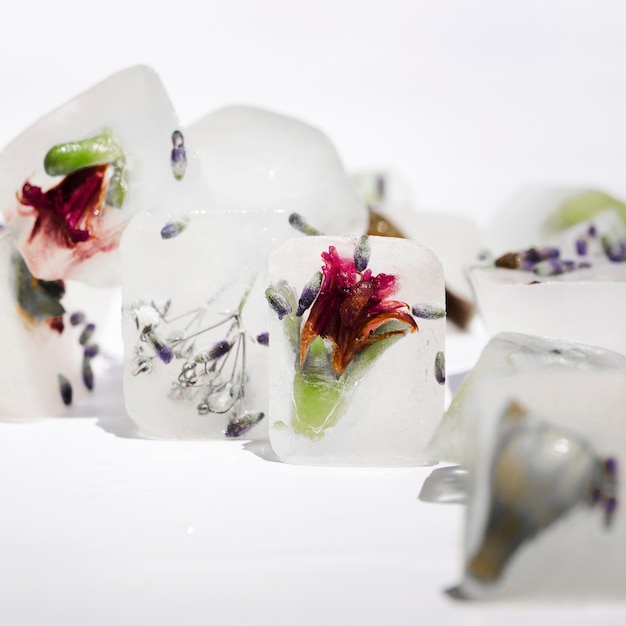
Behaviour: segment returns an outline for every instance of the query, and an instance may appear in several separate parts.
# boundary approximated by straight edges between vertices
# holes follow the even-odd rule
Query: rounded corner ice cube
[[[122,232],[134,213],[141,209],[149,209],[163,191],[163,187],[176,183],[170,162],[173,148],[172,133],[181,127],[157,73],[146,66],[136,66],[117,72],[42,118],[8,144],[0,154],[0,208],[19,249],[33,275],[46,280],[75,279],[99,286],[120,283],[117,249]]]
[[[502,332],[492,337],[484,348],[476,363],[464,379],[427,447],[428,453],[439,460],[471,466],[475,457],[474,443],[475,433],[473,426],[481,420],[480,409],[487,401],[480,398],[477,390],[495,397],[497,391],[515,389],[521,376],[532,373],[538,378],[535,387],[527,390],[524,401],[531,403],[535,397],[552,397],[556,408],[561,395],[567,395],[569,387],[568,376],[575,381],[581,372],[587,375],[586,383],[592,393],[594,384],[606,375],[621,375],[626,381],[626,357],[616,352],[576,341],[510,332]]]
[[[490,335],[507,331],[566,338],[626,353],[626,335],[623,331],[622,311],[626,308],[626,228],[616,212],[607,210],[571,227],[540,246],[530,246],[501,255],[493,264],[471,268],[470,278],[475,291],[480,312]]]
[[[382,237],[321,237],[290,240],[272,254],[270,261],[270,284],[266,293],[270,309],[270,442],[280,459],[288,463],[351,466],[411,466],[428,462],[423,448],[443,413],[445,369],[445,295],[442,265],[431,251],[412,241]]]
[[[458,589],[463,598],[475,600],[538,600],[554,602],[623,599],[626,563],[622,557],[626,544],[626,526],[622,506],[626,490],[620,475],[626,427],[621,408],[626,400],[623,371],[606,371],[594,379],[590,371],[531,371],[516,376],[515,388],[483,384],[476,397],[481,417],[471,423],[476,432],[474,462],[469,473],[469,496],[466,516],[463,576]]]
[[[321,233],[347,235],[364,233],[367,228],[367,212],[346,174],[337,151],[327,136],[317,129],[295,118],[259,108],[247,106],[229,106],[207,115],[188,129],[189,138],[198,154],[210,192],[211,205],[227,211],[241,211],[249,213],[277,212],[286,216],[295,213],[301,215]]]
[[[101,353],[105,347],[98,344],[101,338],[100,330],[107,317],[114,293],[109,289],[98,289],[73,281],[42,281],[33,277],[20,254],[14,247],[10,238],[0,239],[0,280],[7,286],[0,301],[0,343],[3,347],[3,368],[0,377],[0,420],[19,421],[62,415],[72,406],[74,411],[80,412],[81,401],[98,386],[98,374],[102,372]]]

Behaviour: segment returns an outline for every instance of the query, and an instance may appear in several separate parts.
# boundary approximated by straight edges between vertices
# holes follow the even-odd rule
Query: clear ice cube
[[[0,210],[4,213],[9,230],[33,275],[43,279],[76,279],[96,285],[108,285],[120,282],[120,274],[117,247],[124,228],[136,211],[153,209],[165,187],[177,183],[171,171],[172,133],[181,127],[158,76],[149,67],[137,66],[118,72],[45,116],[15,138],[0,154]]]
[[[270,441],[279,458],[288,463],[355,466],[411,466],[428,461],[424,447],[441,416],[443,407],[445,313],[443,268],[433,253],[413,241],[380,237],[315,237],[289,241],[272,255],[270,262],[270,337]]]

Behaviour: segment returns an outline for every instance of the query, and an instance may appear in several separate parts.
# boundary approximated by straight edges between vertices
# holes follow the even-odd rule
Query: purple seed
[[[162,362],[166,364],[170,363],[173,357],[173,353],[170,347],[159,337],[153,332],[149,332],[146,336],[147,338],[153,346],[157,355]]]
[[[446,316],[446,312],[443,308],[432,305],[426,304],[417,304],[412,307],[412,312],[414,316],[423,319],[432,320],[436,319],[440,319]]]
[[[364,272],[368,265],[370,254],[370,244],[368,235],[362,235],[359,239],[354,252],[354,261],[355,267],[358,272]]]
[[[221,340],[213,345],[209,351],[207,356],[209,361],[218,359],[226,355],[230,351],[234,344],[227,340]]]
[[[94,387],[94,375],[93,370],[91,366],[91,359],[84,355],[82,363],[82,370],[81,370],[83,382],[86,388],[91,391]]]
[[[288,219],[289,223],[293,228],[302,233],[309,236],[316,236],[322,234],[307,222],[302,215],[295,212],[290,215]]]
[[[618,469],[618,463],[616,457],[608,457],[604,462],[604,468],[607,474],[612,477],[616,477]]]
[[[257,343],[264,346],[269,346],[269,332],[265,331],[267,332],[260,333],[256,338]]]
[[[84,323],[85,319],[85,314],[82,312],[78,311],[71,314],[69,319],[72,326],[76,326],[81,324]]]
[[[322,272],[318,271],[305,286],[299,299],[298,308],[296,314],[298,317],[302,316],[307,309],[312,305],[320,291],[322,280]]]
[[[84,356],[90,359],[94,358],[99,352],[99,345],[97,344],[90,344],[86,346],[85,346],[83,354],[84,354]]]
[[[177,130],[172,133],[172,141],[173,147],[171,151],[170,163],[173,174],[176,180],[182,180],[186,171],[187,162],[186,151],[184,145],[184,139],[182,133]]]
[[[617,498],[613,496],[611,496],[605,500],[604,506],[606,514],[609,516],[613,514],[615,511],[617,507]]]
[[[165,240],[174,238],[181,234],[185,230],[189,223],[189,216],[184,216],[177,219],[169,221],[164,225],[160,232],[161,238]]]
[[[93,334],[95,330],[95,325],[92,323],[88,323],[84,328],[79,338],[79,344],[84,346],[89,340]]]
[[[282,294],[281,294],[274,288],[270,286],[265,290],[265,296],[268,302],[277,315],[280,321],[281,320],[292,313],[293,309],[289,303]]]
[[[576,252],[579,256],[583,256],[587,255],[588,249],[587,243],[586,239],[580,238],[576,240]]]
[[[435,360],[435,376],[436,380],[440,385],[444,384],[446,380],[445,365],[445,355],[442,351],[438,351],[436,355]]]
[[[242,416],[231,419],[228,424],[225,433],[225,437],[234,438],[240,437],[246,433],[255,425],[261,421],[264,417],[264,412],[251,413],[247,412]]]
[[[597,230],[595,226],[596,225],[591,224],[588,229],[587,232],[588,236],[592,237],[593,238],[597,236]]]
[[[557,259],[560,255],[560,249],[553,247],[536,248],[534,247],[527,250],[523,253],[523,259],[532,263],[537,263],[549,259]]]
[[[62,374],[58,374],[58,383],[61,396],[64,405],[69,406],[72,402],[72,398],[73,394],[71,385],[68,379]]]

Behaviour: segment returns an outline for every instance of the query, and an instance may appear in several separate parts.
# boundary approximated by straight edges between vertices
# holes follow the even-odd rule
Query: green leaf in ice
[[[592,190],[586,190],[569,198],[561,205],[550,219],[549,224],[552,229],[556,231],[563,230],[575,224],[589,219],[600,212],[612,208],[619,214],[622,220],[626,223],[626,203],[619,200],[602,191],[590,189]]]
[[[109,183],[107,202],[110,206],[120,207],[123,202],[127,187],[125,168],[125,156],[120,144],[113,136],[111,130],[107,128],[94,137],[55,145],[49,150],[44,159],[44,168],[47,174],[51,176],[67,175],[78,170],[96,165],[111,164],[113,171]]]

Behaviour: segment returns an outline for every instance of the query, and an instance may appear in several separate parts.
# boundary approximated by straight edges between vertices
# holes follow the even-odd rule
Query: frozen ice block
[[[485,243],[496,255],[530,245],[542,245],[560,232],[577,223],[588,220],[598,213],[613,208],[626,224],[626,206],[622,201],[603,191],[579,187],[568,186],[564,187],[542,185],[529,185],[519,190],[497,213],[485,231]]]
[[[33,275],[46,280],[77,279],[96,285],[119,283],[118,243],[125,226],[136,211],[153,209],[166,187],[178,184],[170,162],[174,155],[179,174],[184,164],[184,145],[174,145],[173,133],[179,131],[179,122],[157,75],[148,67],[138,66],[118,72],[44,117],[14,139],[0,154],[0,208],[20,251]]]
[[[626,231],[623,223],[614,211],[606,211],[561,233],[544,245],[509,251],[499,256],[493,265],[472,268],[470,275],[481,313],[490,334],[507,331],[567,338],[626,353],[626,333],[623,328],[622,312],[626,306]]]
[[[266,293],[270,305],[270,441],[278,456],[287,463],[354,466],[411,466],[428,461],[424,448],[443,412],[445,314],[443,270],[433,252],[410,240],[363,236],[358,237],[315,237],[289,241],[270,258],[270,286]]]
[[[624,486],[620,476],[626,431],[623,409],[626,398],[624,371],[544,371],[529,371],[516,377],[515,390],[499,385],[482,385],[482,393],[476,395],[480,419],[471,423],[475,433],[475,452],[469,474],[470,481],[465,533],[464,572],[456,593],[462,597],[476,600],[497,599],[537,599],[562,602],[624,600],[626,521],[623,510]]]
[[[483,250],[482,235],[474,221],[464,216],[450,213],[428,212],[416,208],[407,183],[394,173],[384,172],[361,172],[353,176],[354,183],[370,210],[370,235],[405,237],[415,240],[432,250],[442,263],[445,275],[448,322],[452,321],[462,329],[468,326],[474,314],[474,296],[467,275],[467,269],[478,261]]]
[[[581,373],[587,374],[586,384],[593,393],[593,385],[607,375],[620,375],[626,384],[626,357],[615,352],[578,342],[516,333],[500,333],[492,338],[482,352],[476,364],[466,377],[452,401],[428,446],[428,451],[435,459],[467,465],[472,463],[472,425],[479,420],[482,404],[479,400],[477,390],[490,394],[496,389],[502,389],[511,394],[519,387],[521,376],[532,373],[537,379],[536,388],[528,388],[523,402],[532,404],[535,395],[553,398],[554,406],[558,406]],[[560,377],[553,377],[556,372]]]
[[[357,198],[330,143],[321,133],[295,120],[262,111],[240,107],[212,114],[185,133],[187,145],[199,152],[207,181],[196,180],[193,185],[188,172],[176,197],[159,199],[155,213],[138,215],[129,226],[122,241],[126,404],[130,415],[148,436],[181,438],[237,436],[267,436],[267,424],[249,430],[268,413],[268,316],[264,293],[267,282],[267,263],[271,250],[300,232],[363,232],[366,212]]]
[[[326,234],[363,234],[367,228],[367,212],[346,174],[338,154],[330,140],[319,130],[295,118],[252,107],[232,106],[211,113],[191,126],[187,134],[198,153],[210,191],[211,205],[224,211],[265,212],[302,215],[317,229]]]
[[[0,419],[13,421],[59,415],[65,412],[70,405],[76,404],[97,385],[99,347],[97,330],[111,298],[111,290],[99,290],[71,281],[43,281],[33,277],[20,254],[14,247],[10,237],[0,238],[0,282],[5,286],[0,303],[0,343],[3,347],[3,367],[0,377]]]

